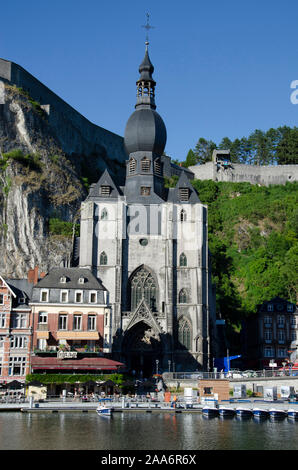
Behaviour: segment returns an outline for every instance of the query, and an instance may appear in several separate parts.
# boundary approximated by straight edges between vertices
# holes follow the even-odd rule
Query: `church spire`
[[[149,15],[147,12],[147,24],[142,26],[147,30],[145,46],[146,46],[144,59],[139,68],[140,77],[138,81],[136,82],[137,86],[137,102],[135,107],[144,106],[148,106],[153,109],[156,109],[155,100],[155,89],[156,83],[153,78],[152,75],[154,71],[154,67],[151,62],[149,56],[148,48],[149,44],[149,38],[148,36],[149,30],[153,28],[149,23]]]
[[[137,102],[135,107],[144,106],[156,109],[155,100],[155,89],[156,83],[152,76],[154,69],[149,57],[148,48],[149,43],[146,40],[146,46],[145,55],[143,60],[139,67],[140,79],[136,82],[137,88]]]

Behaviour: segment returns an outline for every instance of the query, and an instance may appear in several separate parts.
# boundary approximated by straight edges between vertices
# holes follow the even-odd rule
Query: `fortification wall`
[[[123,144],[123,138],[120,136],[92,123],[73,108],[32,75],[20,66],[12,62],[0,58],[0,79],[11,84],[21,88],[28,92],[33,99],[41,104],[49,116],[49,124],[54,129],[58,139],[64,152],[68,154],[79,154],[89,155],[93,153],[97,153],[112,160],[122,162],[127,159]]]
[[[214,181],[239,182],[248,182],[252,184],[259,184],[263,185],[276,184],[284,184],[288,182],[298,181],[298,165],[258,166],[232,163],[226,169],[213,162],[208,162],[207,164],[191,166],[189,168],[194,174],[196,179],[206,180],[207,179],[211,179]]]

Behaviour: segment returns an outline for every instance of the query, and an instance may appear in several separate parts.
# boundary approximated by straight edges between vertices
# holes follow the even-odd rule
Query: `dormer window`
[[[141,196],[149,196],[151,191],[151,188],[149,187],[141,186],[140,191]]]
[[[26,297],[21,297],[18,299],[20,304],[25,304],[26,299],[24,298]]]
[[[188,201],[189,199],[189,197],[190,193],[189,188],[179,188],[179,199],[182,201]]]
[[[84,284],[85,280],[84,277],[80,277],[78,280],[79,285],[80,284]]]
[[[141,171],[144,172],[148,172],[150,171],[151,163],[150,159],[146,157],[144,157],[141,161]]]
[[[107,185],[102,185],[100,188],[100,195],[103,196],[110,196],[111,190],[111,186]]]
[[[68,290],[62,290],[60,294],[60,301],[63,303],[68,302]]]
[[[66,283],[66,278],[67,277],[64,276],[60,277],[60,283]]]
[[[40,297],[40,301],[43,302],[48,302],[48,298],[49,294],[48,290],[41,290]]]

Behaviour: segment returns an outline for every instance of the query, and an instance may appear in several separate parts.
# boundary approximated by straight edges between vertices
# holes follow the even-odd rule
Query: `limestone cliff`
[[[0,258],[0,275],[19,278],[27,276],[27,270],[37,265],[41,270],[46,271],[55,266],[68,265],[72,256],[72,223],[78,221],[80,205],[87,193],[80,174],[80,160],[73,161],[64,154],[57,138],[48,123],[46,112],[25,93],[15,87],[5,84],[5,103],[0,105],[0,243],[2,256]],[[67,234],[51,230],[50,224],[52,220],[68,222],[70,230]]]

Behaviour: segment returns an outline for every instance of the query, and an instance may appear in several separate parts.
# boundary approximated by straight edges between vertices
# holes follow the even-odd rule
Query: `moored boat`
[[[207,417],[213,417],[218,416],[218,409],[213,407],[204,407],[202,410],[202,414]]]
[[[270,418],[277,419],[283,419],[287,416],[287,412],[285,410],[281,409],[278,409],[272,408],[269,410],[269,414]]]
[[[112,410],[112,408],[104,405],[99,405],[96,410],[97,414],[101,416],[111,416]]]
[[[236,416],[235,415],[235,410],[232,408],[228,408],[222,407],[224,408],[219,408],[218,413],[219,411],[219,416],[222,417],[227,418]]]
[[[251,409],[242,407],[238,407],[237,409],[236,407],[236,413],[237,417],[245,418],[249,418],[252,417],[252,413],[253,414]]]
[[[260,418],[264,419],[268,417],[269,417],[269,413],[266,409],[258,408],[254,408],[253,411],[253,416],[256,418],[260,419]]]
[[[288,410],[287,414],[288,418],[295,420],[298,420],[298,410],[296,409],[288,409]]]

